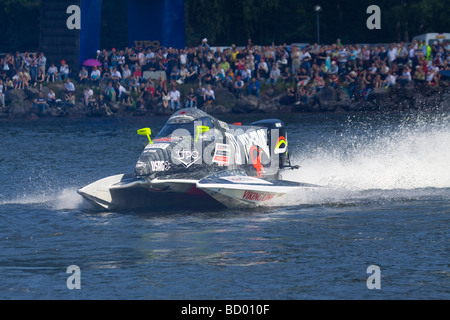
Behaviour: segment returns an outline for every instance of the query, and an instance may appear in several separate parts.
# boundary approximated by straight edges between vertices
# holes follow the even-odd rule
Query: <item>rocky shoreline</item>
[[[208,113],[218,115],[232,113],[240,114],[251,113],[263,113],[267,114],[307,112],[336,113],[371,111],[420,110],[434,110],[446,112],[450,110],[450,89],[449,85],[432,86],[425,84],[416,84],[412,82],[404,87],[382,88],[377,88],[372,91],[367,99],[351,99],[348,93],[344,87],[335,88],[327,86],[317,93],[315,99],[307,104],[296,104],[286,103],[286,92],[281,91],[276,87],[268,86],[261,91],[261,98],[244,95],[238,98],[226,88],[219,86],[215,88],[216,103],[203,108]],[[126,117],[168,115],[173,112],[169,109],[164,109],[160,101],[154,102],[150,108],[141,110],[134,110],[127,107],[124,103],[110,102],[108,106],[112,112],[112,115],[101,109],[93,111],[82,103],[82,90],[78,90],[76,104],[65,110],[58,105],[48,108],[43,112],[38,112],[37,108],[33,108],[33,100],[38,97],[39,90],[35,88],[9,90],[5,98],[6,108],[0,108],[0,120],[15,119],[59,118],[64,117],[76,118],[109,116],[116,117]],[[42,92],[46,95],[51,88],[56,92],[62,93],[63,89],[62,84],[55,83],[43,87]]]

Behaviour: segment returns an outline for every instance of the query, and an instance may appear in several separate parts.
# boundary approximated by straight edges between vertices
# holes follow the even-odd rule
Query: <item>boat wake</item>
[[[283,178],[290,180],[307,182],[327,187],[323,190],[317,190],[307,195],[294,195],[290,198],[295,203],[351,202],[372,199],[419,199],[423,197],[450,197],[450,126],[449,117],[442,116],[431,119],[416,119],[406,118],[397,125],[382,132],[368,130],[362,135],[360,128],[351,128],[351,122],[349,128],[333,136],[323,137],[321,146],[315,148],[310,146],[310,151],[303,153],[299,149],[293,159],[293,163],[302,165],[299,170],[284,173]]]
[[[70,210],[90,208],[90,205],[85,201],[82,198],[77,192],[75,187],[71,188],[67,187],[62,189],[52,190],[47,189],[40,193],[32,193],[20,195],[10,199],[0,199],[0,206],[11,205],[25,205],[42,206],[56,210]]]

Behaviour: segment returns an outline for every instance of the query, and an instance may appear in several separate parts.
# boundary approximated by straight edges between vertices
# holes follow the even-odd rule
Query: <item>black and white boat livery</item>
[[[78,190],[83,197],[103,209],[117,211],[142,209],[147,210],[193,209],[212,208],[239,208],[274,205],[282,203],[284,197],[300,192],[307,192],[320,186],[304,183],[282,180],[281,171],[288,169],[298,169],[290,162],[286,129],[282,121],[275,119],[268,119],[254,122],[249,125],[228,124],[198,109],[191,108],[178,110],[168,120],[156,137],[152,141],[150,128],[139,129],[137,133],[148,137],[148,143],[137,161],[134,174],[119,174],[101,179]]]

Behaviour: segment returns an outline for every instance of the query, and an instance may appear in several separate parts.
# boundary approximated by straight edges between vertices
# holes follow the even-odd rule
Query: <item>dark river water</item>
[[[147,138],[136,135],[137,128],[150,127],[156,134],[168,118],[100,119],[16,121],[0,122],[0,299],[268,299],[281,300],[322,299],[450,299],[450,117],[445,114],[370,114],[326,115],[300,114],[278,116],[286,123],[292,162],[301,166],[299,170],[286,172],[283,178],[327,186],[326,190],[305,196],[293,195],[282,206],[249,210],[185,211],[130,214],[96,211],[77,194],[77,189],[100,178],[115,174],[131,173]],[[263,118],[263,115],[243,116],[223,116],[224,121],[245,123]],[[68,266],[78,266],[79,273],[68,271]],[[80,284],[79,289],[69,289],[69,284]]]

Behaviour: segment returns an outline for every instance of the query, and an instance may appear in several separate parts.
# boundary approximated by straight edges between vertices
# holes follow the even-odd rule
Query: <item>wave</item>
[[[41,205],[57,210],[67,210],[82,209],[88,206],[81,196],[77,193],[76,188],[67,187],[60,190],[52,190],[48,189],[43,191],[39,193],[35,193],[25,194],[19,195],[11,199],[0,200],[0,205]]]
[[[422,116],[414,118],[406,117],[396,124],[388,127],[373,129],[365,127],[359,122],[355,125],[350,119],[342,131],[331,136],[322,136],[320,145],[310,145],[304,153],[298,152],[292,158],[292,163],[302,165],[299,170],[283,172],[284,179],[311,183],[327,187],[326,189],[314,192],[313,194],[297,196],[295,201],[305,203],[315,203],[325,201],[347,201],[378,198],[417,198],[438,193],[447,197],[449,192],[436,190],[450,188],[450,132],[449,117],[442,115],[429,118]]]

